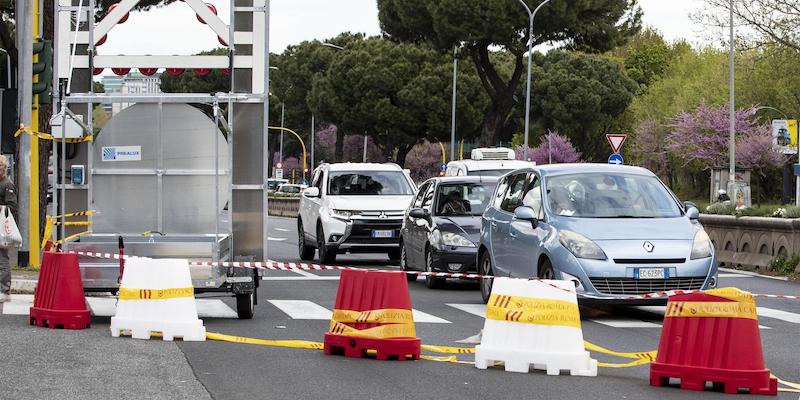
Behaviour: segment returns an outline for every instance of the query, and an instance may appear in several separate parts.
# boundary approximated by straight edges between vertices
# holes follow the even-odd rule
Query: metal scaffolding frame
[[[95,104],[122,103],[153,103],[161,105],[166,103],[203,104],[212,106],[214,126],[226,132],[230,155],[226,168],[231,180],[228,190],[230,215],[228,228],[233,240],[233,256],[251,256],[267,259],[267,231],[268,199],[266,191],[266,179],[268,175],[268,137],[267,130],[269,99],[269,0],[231,0],[228,25],[211,12],[202,0],[185,0],[186,4],[228,45],[228,56],[191,55],[187,56],[159,56],[137,55],[104,56],[96,54],[96,44],[132,9],[137,5],[139,0],[123,0],[95,25],[96,0],[55,0],[55,40],[53,86],[55,99],[60,102],[59,114],[62,119],[61,138],[65,137],[66,118],[74,115],[67,105],[86,104],[87,122],[80,124],[86,136],[93,133],[92,111]],[[71,93],[68,86],[65,90],[60,84],[65,78],[69,81],[75,69],[87,69],[91,77],[95,68],[227,68],[230,76],[230,92],[214,94],[194,93],[104,94],[95,94],[91,82],[85,93]],[[245,197],[254,190],[261,192],[261,254],[244,254],[237,250],[234,223],[248,223],[234,217],[237,193]],[[60,154],[61,184],[54,175],[52,185],[57,188],[59,213],[66,214],[67,189],[80,189],[86,189],[87,209],[91,209],[96,188],[92,181],[94,170],[94,142],[87,141],[86,185],[80,188],[66,184],[66,141],[62,140],[59,146],[53,145],[53,158],[57,161]],[[238,177],[235,173],[236,139],[262,144],[260,179],[237,183]],[[248,117],[235,117],[234,108],[263,104],[263,121],[242,121],[254,125],[261,124],[264,130],[248,135],[249,129],[237,133],[233,121]],[[220,234],[219,163],[219,135],[215,135],[215,191],[216,222],[215,236],[218,241]],[[240,20],[253,20],[249,31],[236,31],[235,22],[238,16]],[[86,13],[88,25],[84,31],[77,21],[73,32],[73,20],[82,21],[78,14]],[[237,92],[237,75],[250,84],[248,88]],[[222,115],[220,104],[227,104],[227,116]],[[66,237],[65,224],[60,224],[61,238]],[[75,54],[76,50],[84,48],[87,54]],[[242,54],[236,54],[238,45]],[[236,2],[249,5],[237,6]]]

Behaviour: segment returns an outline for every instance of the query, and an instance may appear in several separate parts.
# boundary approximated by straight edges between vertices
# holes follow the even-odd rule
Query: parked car
[[[304,188],[305,188],[304,185],[296,184],[282,184],[277,188],[276,193],[289,194],[297,194],[301,193]]]
[[[514,150],[500,147],[501,148],[480,148],[471,150],[471,158],[467,160],[462,160],[452,161],[447,164],[445,171],[445,176],[471,176],[475,175],[484,176],[493,176],[498,177],[513,170],[535,166],[535,162],[516,160]]]
[[[283,184],[288,184],[290,180],[286,179],[268,178],[267,181],[267,190],[268,192],[272,192],[276,191],[279,186]]]
[[[335,164],[323,164],[315,169],[311,186],[303,191],[299,204],[298,229],[299,252],[301,260],[312,260],[317,249],[321,263],[333,264],[338,253],[385,253],[394,261],[400,258],[399,237],[404,213],[414,196],[416,187],[413,181],[397,164],[355,163],[339,163]]]
[[[497,177],[464,176],[460,177],[450,177],[432,178],[422,184],[405,217],[401,231],[401,249],[400,262],[402,270],[410,270],[452,272],[476,272],[477,248],[480,237],[481,216],[494,192],[497,181]],[[447,278],[426,276],[426,285],[430,288],[436,288],[444,284]],[[416,275],[407,275],[410,282],[416,280]]]
[[[500,178],[493,201],[483,216],[479,252],[480,271],[484,274],[524,278],[533,277],[574,281],[579,295],[599,296],[612,303],[615,297],[679,289],[707,289],[717,286],[717,264],[712,242],[698,221],[699,211],[691,204],[682,204],[653,173],[643,168],[601,164],[557,164],[514,171]],[[481,291],[484,301],[488,301],[491,290],[491,280],[482,280]],[[661,298],[656,303],[664,303],[666,299]]]

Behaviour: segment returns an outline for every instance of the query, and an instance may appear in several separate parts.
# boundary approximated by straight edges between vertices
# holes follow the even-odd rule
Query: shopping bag
[[[21,235],[17,225],[13,216],[7,206],[0,206],[0,218],[2,225],[0,228],[0,248],[17,248],[21,247],[22,241]]]

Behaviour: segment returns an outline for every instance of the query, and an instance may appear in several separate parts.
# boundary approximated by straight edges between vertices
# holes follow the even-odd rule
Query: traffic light
[[[48,40],[33,42],[33,56],[35,59],[33,63],[33,74],[34,82],[32,86],[32,94],[39,97],[39,104],[51,103],[52,79],[53,68],[52,57],[52,41]]]

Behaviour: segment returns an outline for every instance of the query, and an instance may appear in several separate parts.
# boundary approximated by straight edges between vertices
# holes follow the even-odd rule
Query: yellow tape
[[[194,297],[194,287],[187,287],[185,288],[148,289],[122,288],[119,289],[119,300],[159,300],[179,298],[189,298]]]
[[[722,288],[706,290],[704,293],[711,295],[728,299],[733,301],[746,303],[755,305],[755,300],[754,296],[750,293],[737,288],[728,287],[726,288]]]
[[[53,227],[53,222],[52,218],[48,217],[46,219],[46,223],[40,249],[44,249],[48,241],[51,239]]]
[[[788,386],[795,389],[800,390],[800,384],[786,381],[781,379],[774,375],[771,375],[777,379],[778,383]]]
[[[608,363],[598,362],[598,367],[617,368],[622,368],[631,367],[648,364],[655,361],[657,354],[656,350],[644,352],[619,352],[607,349],[591,343],[587,341],[584,342],[585,349],[591,351],[626,358],[635,360],[627,363]]]
[[[730,302],[669,302],[665,315],[665,317],[709,317],[732,318],[743,318],[757,320],[756,308],[754,303],[750,304],[743,302],[738,302],[732,301]]]
[[[298,340],[271,340],[251,338],[227,335],[218,333],[208,332],[206,334],[206,339],[211,340],[222,341],[234,343],[240,343],[279,347],[316,350],[322,350],[324,347],[323,343],[310,341]]]
[[[502,295],[492,294],[487,307],[486,318],[501,321],[509,321],[542,325],[565,326],[580,329],[580,316],[577,304],[567,301],[533,298],[520,296]]]
[[[56,221],[52,224],[55,226],[59,226],[63,224],[65,226],[89,226],[93,225],[93,222],[89,221],[83,221],[61,222]]]
[[[363,329],[356,329],[342,323],[331,320],[329,333],[345,336],[379,339],[394,338],[411,338],[416,337],[414,324],[389,324]]]
[[[458,361],[456,356],[436,356],[420,355],[420,359],[424,360],[446,362],[455,363],[459,362]]]
[[[444,346],[426,345],[421,345],[422,350],[426,350],[432,352],[446,354],[475,354],[475,348],[451,347]]]
[[[413,323],[413,316],[411,311],[407,309],[384,309],[365,311],[342,310],[336,309],[333,312],[332,320],[342,323]]]
[[[76,239],[81,236],[86,234],[90,234],[94,231],[89,230],[87,231],[81,232],[67,237],[64,239],[55,242],[54,244],[57,245]]]
[[[60,142],[62,141],[68,143],[81,143],[91,141],[93,140],[93,136],[83,136],[79,138],[68,138],[64,139],[56,138],[53,135],[42,132],[35,131],[28,127],[22,126],[15,132],[14,137],[17,137],[23,133],[36,137],[43,140],[50,140]]]
[[[56,219],[84,216],[91,216],[93,215],[93,211],[89,210],[90,211],[83,211],[61,215],[57,215],[49,218]]]

